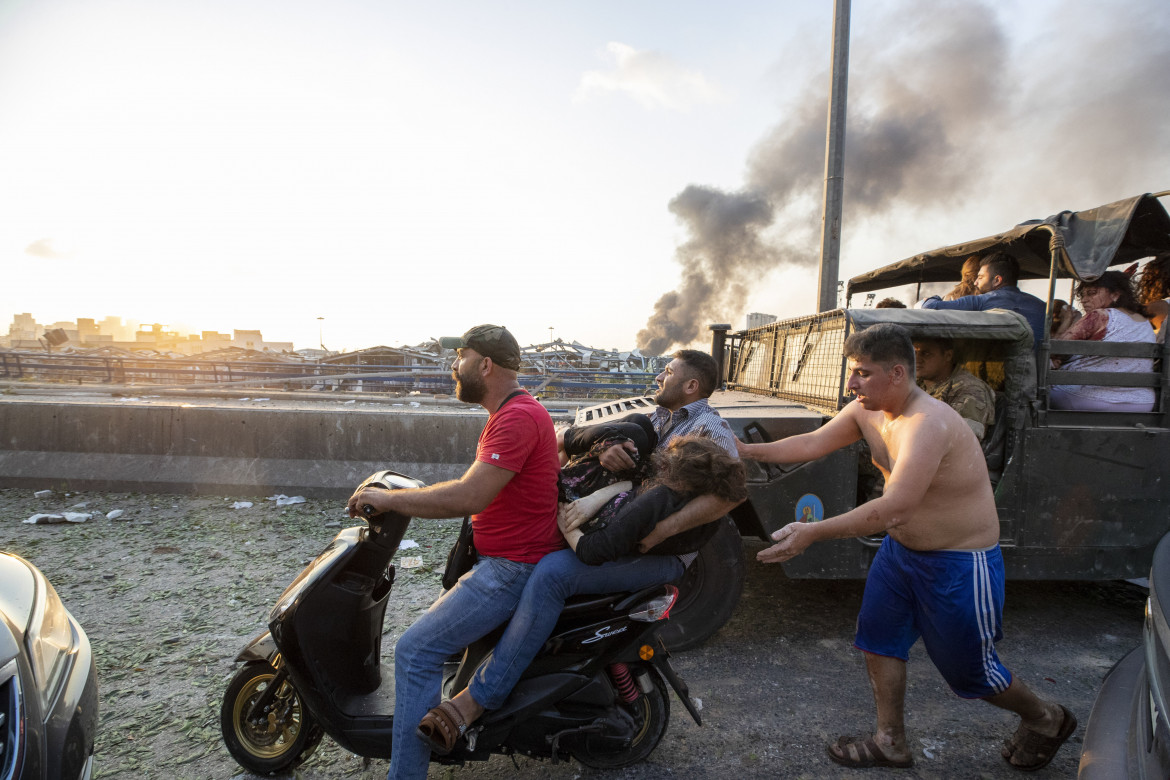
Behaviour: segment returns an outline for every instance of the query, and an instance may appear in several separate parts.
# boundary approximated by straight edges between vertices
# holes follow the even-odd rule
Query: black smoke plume
[[[1052,49],[1058,56],[1041,57],[1037,51],[1012,51],[1006,32],[990,4],[955,0],[909,0],[857,37],[856,10],[851,51],[845,171],[845,230],[899,212],[954,210],[974,193],[986,198],[988,160],[1002,168],[1006,158],[1036,167],[1029,193],[1060,190],[1072,164],[1100,185],[1122,175],[1132,182],[1136,160],[1116,163],[1086,152],[1103,147],[1133,159],[1133,144],[1146,149],[1165,148],[1170,123],[1170,4],[1131,0],[1132,12],[1110,11],[1108,31],[1076,30],[1077,39],[1094,38],[1093,52]],[[760,140],[748,156],[744,187],[735,193],[691,184],[672,200],[669,206],[691,235],[675,254],[683,275],[678,289],[662,296],[636,342],[643,353],[656,354],[697,341],[710,321],[731,321],[743,314],[745,293],[768,272],[782,268],[806,268],[812,280],[819,257],[828,85],[827,69],[812,77],[787,117]],[[1087,1],[1060,6],[1068,17],[1052,20],[1053,27],[1074,25],[1073,18],[1101,11]],[[1028,161],[1021,144],[1048,159]],[[1018,194],[1025,184],[1018,179],[1004,195]],[[1124,41],[1125,58],[1111,56]],[[1101,73],[1107,61],[1117,74]],[[829,59],[827,47],[812,55]],[[1166,187],[1154,181],[1147,189]]]

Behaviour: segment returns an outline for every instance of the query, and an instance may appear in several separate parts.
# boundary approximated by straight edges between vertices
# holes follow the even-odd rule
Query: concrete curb
[[[280,492],[326,497],[348,496],[360,480],[377,470],[391,469],[431,483],[459,477],[473,460],[478,437],[487,416],[481,410],[405,411],[386,408],[337,407],[336,400],[329,404],[262,407],[217,406],[161,401],[147,405],[81,400],[59,403],[5,397],[0,404],[0,487],[241,495],[257,495]]]

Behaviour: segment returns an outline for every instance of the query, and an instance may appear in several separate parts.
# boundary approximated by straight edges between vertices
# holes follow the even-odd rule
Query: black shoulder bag
[[[441,579],[442,587],[446,590],[452,588],[463,574],[471,570],[477,561],[478,557],[474,544],[472,523],[470,517],[465,517],[459,535],[448,554],[446,566]]]

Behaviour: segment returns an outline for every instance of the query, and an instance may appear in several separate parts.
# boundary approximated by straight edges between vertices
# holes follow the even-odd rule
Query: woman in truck
[[[1085,312],[1084,316],[1056,338],[1063,340],[1154,343],[1155,336],[1144,306],[1137,300],[1130,278],[1122,272],[1106,271],[1098,280],[1079,284],[1075,294]],[[1156,401],[1151,387],[1118,387],[1094,385],[1065,385],[1053,384],[1050,394],[1051,408],[1056,409],[1090,411],[1151,412]],[[1059,371],[1150,372],[1154,369],[1152,358],[1120,357],[1091,355],[1055,356],[1052,362],[1057,371],[1050,375],[1055,383],[1059,381]]]
[[[1162,325],[1170,311],[1170,253],[1158,255],[1148,262],[1142,270],[1137,286],[1139,299],[1146,308],[1146,313],[1157,334],[1158,342],[1164,342],[1166,330]]]

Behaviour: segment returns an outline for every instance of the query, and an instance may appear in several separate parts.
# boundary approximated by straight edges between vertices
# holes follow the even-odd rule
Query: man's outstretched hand
[[[757,553],[757,560],[763,563],[779,563],[789,560],[804,551],[814,541],[810,536],[811,527],[808,523],[794,522],[783,527],[772,534],[772,539],[778,543]]]

